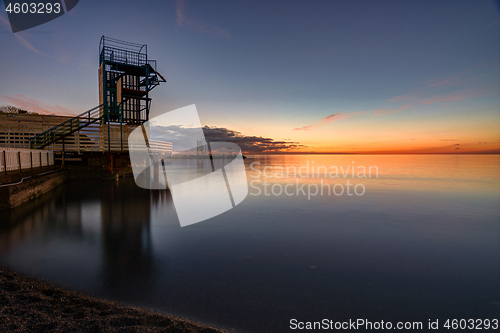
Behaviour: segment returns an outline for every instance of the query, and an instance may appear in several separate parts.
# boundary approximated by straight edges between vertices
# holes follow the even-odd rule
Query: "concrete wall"
[[[62,170],[48,173],[28,178],[23,179],[22,182],[5,186],[0,186],[0,209],[9,209],[19,205],[49,191],[62,184],[63,184],[67,177],[66,173]]]

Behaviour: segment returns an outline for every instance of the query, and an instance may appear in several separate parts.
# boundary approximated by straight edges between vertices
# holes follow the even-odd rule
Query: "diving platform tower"
[[[162,75],[156,71],[156,60],[148,60],[147,45],[133,43],[102,36],[99,47],[100,60],[99,71],[99,104],[101,105],[100,114],[105,122],[117,122],[121,124],[139,125],[149,120],[151,100],[148,93],[162,82],[166,82]]]
[[[45,130],[29,139],[30,149],[43,149],[49,146],[62,145],[62,151],[76,150],[77,151],[126,152],[128,148],[127,142],[128,136],[136,126],[140,125],[149,120],[151,101],[149,92],[161,83],[166,81],[162,75],[157,72],[156,61],[148,59],[147,45],[132,43],[102,36],[99,45],[99,105],[74,117],[70,118],[59,124]]]

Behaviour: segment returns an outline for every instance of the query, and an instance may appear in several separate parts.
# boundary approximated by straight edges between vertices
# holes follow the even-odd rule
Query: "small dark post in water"
[[[20,152],[19,150],[17,155],[18,159],[18,164],[19,170],[21,173],[22,168],[21,165],[21,161]]]
[[[151,184],[151,156],[148,154],[146,157],[146,162],[145,177],[147,186],[150,186]]]
[[[154,171],[153,180],[153,188],[158,189],[159,187],[159,158],[158,153],[154,153],[156,154],[153,154],[153,173]]]
[[[213,173],[215,170],[213,159],[212,153],[210,145],[210,144],[208,141],[206,142],[209,155],[211,165]]]
[[[30,152],[30,160],[31,170],[33,170],[33,158],[31,150]]]
[[[40,152],[39,165],[39,167],[42,167],[42,152]]]

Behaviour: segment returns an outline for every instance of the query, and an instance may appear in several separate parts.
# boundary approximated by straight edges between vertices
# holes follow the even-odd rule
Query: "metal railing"
[[[101,107],[108,107],[104,103],[89,110],[43,132],[30,139],[30,149],[41,149],[87,126],[98,121],[102,118],[101,111]],[[106,114],[107,112],[102,113]]]
[[[137,66],[143,66],[148,63],[146,54],[139,53],[131,51],[105,46],[102,50],[100,56],[100,62],[106,61],[107,62],[114,62],[128,65]]]

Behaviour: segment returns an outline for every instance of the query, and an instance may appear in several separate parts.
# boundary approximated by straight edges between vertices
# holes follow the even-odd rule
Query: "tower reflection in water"
[[[155,272],[151,234],[151,207],[170,198],[166,190],[147,190],[138,187],[131,178],[125,181],[121,181],[114,186],[107,186],[102,188],[101,212],[102,252],[101,271],[103,275],[104,290],[112,295],[120,295],[127,292],[147,292],[151,290],[145,290],[153,287]]]
[[[65,286],[67,282],[58,278],[59,272],[48,269],[52,265],[58,265],[53,259],[55,251],[65,251],[68,257],[73,259],[71,266],[75,275],[81,275],[72,280],[82,280],[78,284],[84,289],[89,282],[84,281],[85,278],[100,281],[99,286],[93,284],[93,289],[100,294],[119,299],[123,295],[134,298],[134,294],[151,293],[154,287],[155,269],[153,247],[151,236],[151,211],[160,206],[164,209],[173,205],[169,190],[148,190],[138,187],[131,176],[114,182],[90,181],[70,181],[58,188],[36,199],[13,210],[0,212],[0,254],[1,262],[12,268],[34,276],[59,282]],[[43,239],[45,243],[51,245],[41,249],[34,243],[30,243],[29,239]],[[39,265],[41,259],[46,262],[45,268]],[[75,264],[81,261],[83,266],[75,268]],[[19,260],[18,256],[22,256],[24,260]]]

